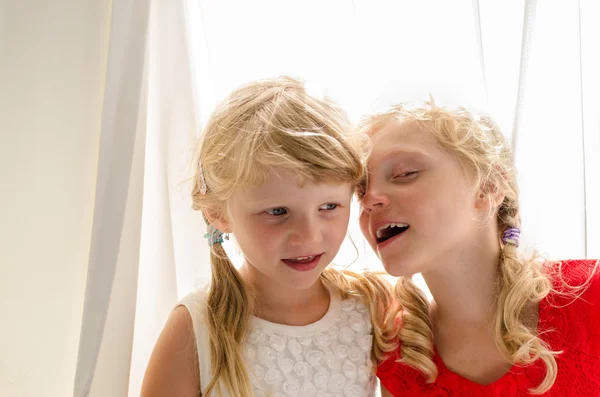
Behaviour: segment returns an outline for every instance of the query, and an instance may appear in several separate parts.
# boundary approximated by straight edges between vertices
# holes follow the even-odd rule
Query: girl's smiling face
[[[245,271],[250,272],[251,277],[260,281],[275,283],[286,288],[299,290],[309,288],[314,285],[323,269],[329,265],[337,253],[346,235],[348,227],[352,189],[350,183],[338,184],[315,183],[308,180],[300,186],[296,175],[289,171],[282,171],[273,174],[268,183],[258,187],[239,189],[230,199],[227,219],[222,220],[218,226],[222,230],[226,230],[234,234],[245,258]]]
[[[476,241],[479,215],[477,210],[474,189],[475,181],[468,171],[461,166],[457,158],[440,147],[434,138],[411,123],[391,122],[371,135],[372,149],[368,162],[368,182],[362,200],[363,207],[360,218],[361,229],[372,248],[376,251],[388,273],[394,276],[401,276],[430,271],[451,257],[456,257],[469,241]]]

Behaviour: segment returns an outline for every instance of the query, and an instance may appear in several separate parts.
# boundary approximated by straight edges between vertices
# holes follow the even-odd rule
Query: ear
[[[475,203],[475,207],[480,210],[491,211],[489,210],[494,210],[500,206],[505,198],[505,194],[500,188],[497,184],[490,182],[485,182],[481,187],[476,198]]]
[[[221,213],[218,213],[214,211],[205,211],[204,214],[209,223],[215,227],[219,230],[226,233],[230,233],[230,223],[228,218]]]

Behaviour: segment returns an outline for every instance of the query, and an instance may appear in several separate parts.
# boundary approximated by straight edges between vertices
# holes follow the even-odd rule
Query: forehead
[[[315,199],[319,200],[330,197],[350,196],[352,192],[350,183],[329,184],[330,183],[318,183],[300,177],[292,171],[285,170],[271,173],[264,184],[257,186],[247,187],[238,189],[232,198],[236,199],[243,204],[257,204],[257,203],[300,201],[311,199]]]
[[[424,131],[415,123],[408,123],[390,122],[372,134],[370,138],[372,146],[369,158],[369,165],[372,166],[386,158],[393,155],[398,154],[416,159],[439,158],[447,157],[448,153],[442,149],[428,132]]]

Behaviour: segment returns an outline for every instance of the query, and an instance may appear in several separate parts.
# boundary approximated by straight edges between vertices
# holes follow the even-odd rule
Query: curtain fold
[[[510,142],[512,146],[513,156],[517,157],[517,146],[519,130],[522,117],[523,107],[523,103],[529,63],[532,36],[535,24],[536,6],[536,0],[525,0],[524,10],[523,15],[524,15],[522,29],[522,39],[520,53],[520,57],[519,74],[516,98],[515,114],[514,115],[512,132]]]
[[[581,57],[578,2],[536,2],[535,7],[535,28],[530,30],[526,52],[527,68],[521,68],[519,80],[527,83],[520,84],[518,109],[513,133],[516,150],[515,160],[520,188],[523,247],[535,248],[548,259],[586,258],[586,223],[590,221],[586,214],[585,198],[586,184],[584,169],[583,127],[586,121],[582,112]],[[525,19],[533,18],[528,13],[531,8],[526,2]],[[555,23],[561,21],[559,30]]]
[[[112,6],[111,29],[101,128],[99,159],[96,183],[96,195],[83,315],[74,386],[74,396],[90,396],[96,370],[103,367],[98,365],[98,359],[102,346],[112,334],[107,332],[106,322],[109,317],[109,306],[112,302],[114,309],[125,309],[123,322],[129,330],[133,321],[132,296],[131,291],[135,291],[136,277],[130,277],[122,289],[114,290],[115,276],[118,264],[128,267],[125,273],[137,273],[141,211],[141,178],[143,174],[144,147],[143,128],[138,129],[144,111],[142,91],[148,17],[150,0],[114,0]],[[124,356],[126,365],[130,355],[128,351],[119,352],[120,343],[108,347],[111,355]],[[130,345],[131,333],[118,327],[117,332],[123,332],[119,341]],[[115,301],[118,296],[115,292],[125,292],[128,298],[125,303]],[[116,284],[126,281],[119,278]]]
[[[600,258],[600,106],[600,43],[600,26],[598,22],[600,15],[600,3],[594,0],[578,0],[578,7],[580,54],[579,60],[581,77],[580,81],[581,97],[582,137],[584,164],[585,192],[584,201],[586,222],[585,226],[586,246],[586,256],[590,258]]]
[[[140,253],[140,267],[129,392],[129,396],[139,396],[144,371],[155,342],[170,312],[178,300],[207,280],[210,275],[210,268],[207,260],[209,253],[208,247],[202,236],[205,232],[204,222],[200,213],[192,210],[191,196],[192,158],[198,133],[197,118],[193,89],[204,92],[204,87],[195,87],[193,83],[188,41],[185,1],[158,0],[153,2],[150,20],[148,72],[148,107],[145,178]],[[200,21],[194,21],[197,28]]]
[[[170,311],[180,297],[205,282],[210,273],[207,262],[208,248],[203,244],[204,224],[200,213],[191,210],[191,161],[198,131],[188,41],[184,1],[151,0],[145,1],[114,1],[113,20],[103,118],[102,136],[91,252],[74,396],[139,396],[144,370],[155,341]]]

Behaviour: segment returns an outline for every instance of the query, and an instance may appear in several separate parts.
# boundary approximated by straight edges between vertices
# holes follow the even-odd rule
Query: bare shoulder
[[[141,397],[165,397],[169,396],[196,397],[200,394],[199,364],[192,320],[188,311],[184,306],[178,306],[171,314],[156,343],[147,367],[142,386]]]

